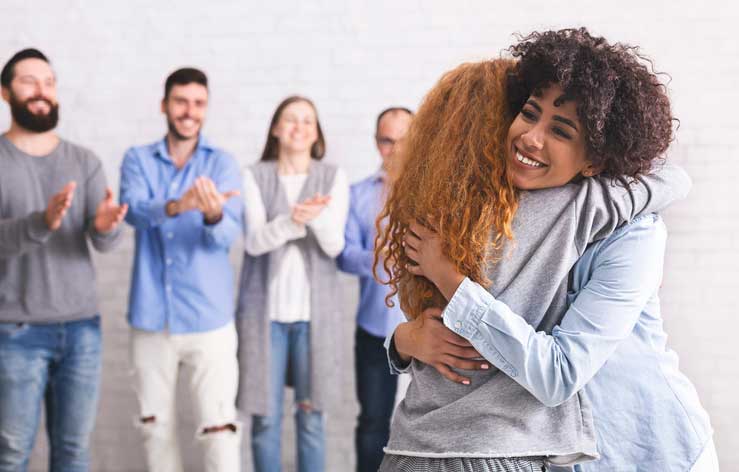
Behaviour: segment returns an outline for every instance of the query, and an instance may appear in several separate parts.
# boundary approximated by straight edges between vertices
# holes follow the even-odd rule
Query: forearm
[[[0,257],[6,258],[19,256],[26,252],[42,246],[47,242],[53,232],[48,228],[45,217],[45,212],[40,211],[29,214],[26,218],[4,219],[0,219]]]
[[[103,253],[111,251],[117,247],[121,240],[122,229],[120,225],[117,226],[112,230],[106,233],[102,233],[96,230],[93,222],[91,221],[88,225],[88,235],[93,246],[97,251]]]
[[[384,344],[387,352],[389,368],[392,374],[407,373],[410,369],[411,356],[407,354],[401,354],[397,348],[397,335],[404,339],[407,334],[407,322],[398,325],[393,333],[389,334],[386,339]],[[398,334],[400,330],[400,336]]]

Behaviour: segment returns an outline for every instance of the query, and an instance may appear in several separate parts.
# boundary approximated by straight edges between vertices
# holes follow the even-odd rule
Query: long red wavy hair
[[[515,63],[505,58],[463,64],[445,74],[426,96],[412,123],[395,163],[398,167],[384,207],[377,220],[374,268],[377,279],[392,286],[385,303],[392,305],[391,297],[398,293],[401,308],[409,318],[417,318],[426,307],[445,307],[446,300],[428,279],[409,273],[408,266],[411,262],[404,251],[403,238],[413,220],[437,232],[442,242],[442,249],[462,274],[485,286],[492,284],[486,275],[488,267],[499,259],[503,243],[512,237],[511,224],[517,205],[516,192],[506,172],[505,157],[506,136],[513,118],[508,109],[506,97],[506,76]],[[377,267],[380,261],[388,278],[378,274]]]

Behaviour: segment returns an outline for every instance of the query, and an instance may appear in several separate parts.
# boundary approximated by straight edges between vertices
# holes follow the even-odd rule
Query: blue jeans
[[[50,472],[66,472],[87,471],[89,466],[89,440],[93,428],[97,406],[101,365],[101,337],[99,316],[86,320],[48,324],[0,323],[0,472],[17,472],[26,470],[38,427],[42,400],[45,402],[47,431],[50,447],[49,468]]]
[[[384,347],[384,339],[377,337],[358,327],[355,336],[355,366],[357,397],[360,405],[360,411],[355,437],[357,456],[357,472],[377,472],[384,457],[383,448],[388,443],[391,416],[392,416],[397,388],[397,376],[390,373],[386,351]]]
[[[310,324],[306,322],[285,323],[271,322],[271,391],[273,395],[270,404],[270,416],[254,416],[252,424],[252,448],[256,472],[279,472],[281,468],[281,430],[285,379],[294,387],[296,408],[295,415],[297,438],[297,459],[299,472],[322,472],[325,468],[325,453],[324,422],[322,413],[312,408],[310,402]]]

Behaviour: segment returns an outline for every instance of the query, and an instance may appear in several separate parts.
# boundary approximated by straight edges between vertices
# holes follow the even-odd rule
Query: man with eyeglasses
[[[55,75],[46,56],[36,49],[25,49],[15,54],[5,65],[0,74],[2,97],[10,106],[11,125],[0,141],[0,471],[26,471],[36,435],[42,402],[45,406],[47,428],[50,447],[49,470],[87,471],[89,464],[89,441],[96,415],[101,365],[101,337],[93,267],[87,242],[101,252],[111,250],[117,241],[127,206],[116,204],[106,182],[101,161],[90,151],[60,138],[54,131],[59,117]]]
[[[375,140],[382,162],[381,168],[370,176],[350,187],[350,209],[345,231],[345,248],[337,260],[340,270],[360,276],[360,300],[357,313],[357,327],[355,337],[355,369],[357,392],[360,409],[355,439],[357,458],[357,472],[377,471],[383,458],[383,448],[388,441],[390,420],[393,410],[397,387],[397,376],[390,375],[384,343],[387,334],[393,332],[396,326],[405,319],[397,303],[392,309],[384,304],[389,288],[376,282],[373,275],[374,242],[376,237],[375,220],[384,204],[388,189],[388,171],[397,152],[398,144],[408,131],[413,115],[409,109],[401,107],[390,107],[381,112],[377,118]]]

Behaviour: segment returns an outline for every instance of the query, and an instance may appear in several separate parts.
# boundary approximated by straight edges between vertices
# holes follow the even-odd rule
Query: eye
[[[569,133],[558,127],[553,127],[555,128],[552,128],[553,133],[565,139],[572,139],[572,138]]]
[[[525,108],[520,111],[520,115],[522,116],[524,120],[531,122],[536,120],[537,116],[534,112],[528,109]]]

